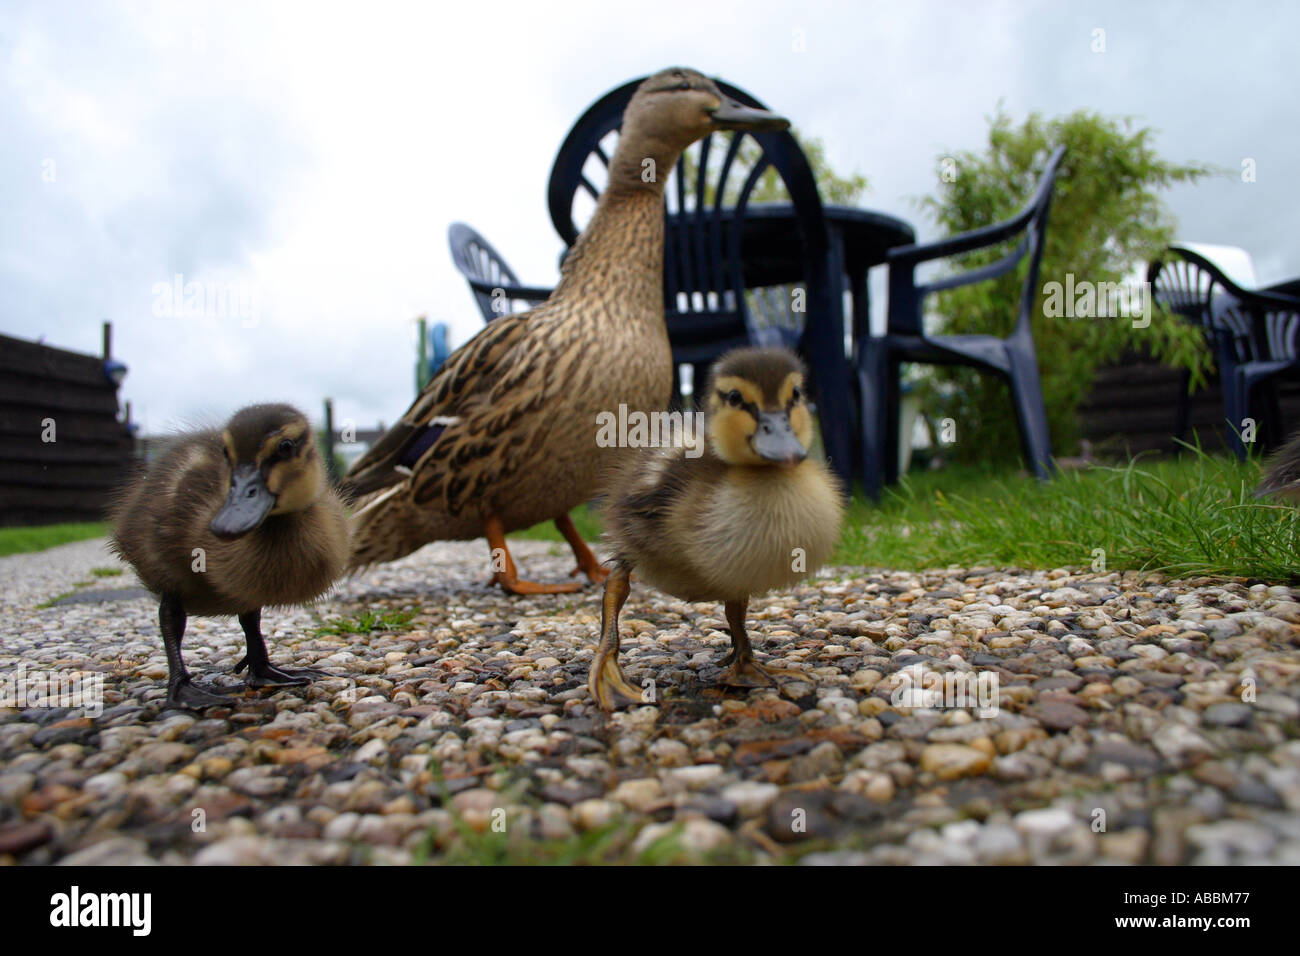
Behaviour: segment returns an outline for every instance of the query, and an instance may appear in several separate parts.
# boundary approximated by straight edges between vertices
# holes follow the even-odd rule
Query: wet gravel
[[[153,603],[97,540],[0,560],[0,675],[83,672],[103,676],[103,713],[52,706],[0,706],[0,863],[409,863],[487,853],[498,838],[522,861],[539,847],[582,844],[583,834],[610,833],[615,859],[798,860],[807,864],[1300,863],[1300,596],[1294,588],[1223,579],[1178,580],[1066,569],[949,568],[914,574],[834,568],[804,586],[754,600],[748,617],[760,661],[783,672],[780,687],[746,692],[717,686],[729,640],[719,606],[685,603],[636,585],[623,615],[623,665],[632,683],[652,687],[659,703],[606,717],[591,705],[585,681],[599,622],[599,591],[518,599],[490,589],[484,543],[441,543],[350,580],[315,607],[263,613],[272,661],[336,673],[307,687],[249,692],[231,671],[244,647],[234,619],[190,619],[184,655],[200,684],[241,697],[237,706],[193,714],[164,707],[166,667]],[[556,545],[521,541],[514,550],[526,576],[558,581],[573,565]],[[935,700],[903,692],[922,674],[946,680],[951,692]]]

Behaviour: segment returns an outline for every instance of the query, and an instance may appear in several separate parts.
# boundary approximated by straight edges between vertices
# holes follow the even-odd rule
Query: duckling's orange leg
[[[493,558],[493,583],[499,584],[506,591],[519,595],[557,593],[570,593],[580,590],[583,585],[579,582],[567,582],[555,584],[544,584],[520,579],[511,555],[507,546],[502,523],[498,516],[492,515],[484,518],[484,531],[490,546]]]
[[[555,525],[567,540],[573,552],[578,565],[570,575],[570,577],[582,572],[592,584],[601,584],[606,580],[610,572],[607,568],[603,567],[577,530],[569,514],[566,513],[555,519]]]
[[[609,711],[619,707],[653,703],[642,691],[628,683],[618,662],[619,645],[619,613],[630,592],[629,568],[618,564],[606,579],[602,609],[601,638],[589,672],[588,688],[594,701],[604,710]]]
[[[752,647],[745,628],[745,617],[748,604],[746,600],[725,602],[725,615],[731,630],[732,638],[732,651],[721,663],[730,666],[723,676],[723,683],[730,686],[747,687],[766,687],[775,686],[776,682],[769,672],[753,659]]]

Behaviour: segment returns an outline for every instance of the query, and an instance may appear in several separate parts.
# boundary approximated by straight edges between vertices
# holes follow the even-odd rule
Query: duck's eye
[[[743,403],[743,397],[738,390],[731,390],[725,397],[728,404],[733,407],[740,407]]]
[[[797,403],[801,401],[803,396],[802,390],[797,386],[792,389],[791,398],[792,403]]]
[[[291,440],[286,438],[281,440],[278,446],[279,453],[283,456],[287,456],[293,453],[296,444]]]
[[[683,80],[678,83],[677,89],[682,91],[691,90],[691,85],[688,80]]]

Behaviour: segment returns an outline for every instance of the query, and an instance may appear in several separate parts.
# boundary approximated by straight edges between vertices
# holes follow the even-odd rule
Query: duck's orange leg
[[[570,593],[580,590],[583,585],[579,582],[566,582],[555,584],[546,584],[519,579],[512,557],[507,546],[502,524],[497,516],[487,516],[484,521],[484,531],[492,551],[493,567],[493,583],[498,584],[508,592],[522,595],[556,593]]]
[[[569,514],[565,513],[554,520],[556,526],[569,543],[578,564],[570,576],[583,573],[592,584],[603,584],[610,573],[609,569],[602,566],[590,548],[575,527]]]

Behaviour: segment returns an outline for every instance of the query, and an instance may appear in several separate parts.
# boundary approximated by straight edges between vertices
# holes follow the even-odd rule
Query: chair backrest
[[[1274,294],[1238,290],[1215,289],[1210,308],[1213,325],[1229,332],[1238,361],[1297,361],[1300,357],[1300,299]]]
[[[517,300],[493,294],[495,290],[520,285],[518,278],[495,248],[473,228],[461,222],[453,222],[448,229],[448,240],[454,265],[470,283],[471,291],[485,320],[489,321],[516,310]]]
[[[825,219],[812,170],[797,142],[788,131],[711,133],[684,152],[670,175],[665,187],[665,304],[667,325],[677,364],[708,363],[726,350],[755,339],[745,295],[741,241],[744,214],[755,188],[769,169],[774,169],[789,192],[804,243],[809,315],[817,315],[816,308],[832,308],[829,276],[809,274],[823,271],[829,241]],[[548,188],[548,204],[552,221],[563,241],[572,246],[581,231],[575,213],[582,204],[591,210],[602,192],[624,110],[643,78],[624,84],[604,95],[579,118],[564,140],[553,165]],[[766,109],[765,105],[743,90],[718,80],[721,91],[745,105]]]
[[[1020,235],[1014,248],[995,262],[962,272],[945,275],[931,282],[914,284],[910,270],[890,268],[890,307],[888,331],[893,334],[924,335],[922,301],[929,294],[997,278],[1017,268],[1022,259],[1028,258],[1028,267],[1023,285],[1016,325],[1012,335],[1032,338],[1031,319],[1038,302],[1039,278],[1043,253],[1045,248],[1049,215],[1056,177],[1066,151],[1064,146],[1058,146],[1049,157],[1033,194],[1025,206],[1011,219],[919,247],[909,247],[924,250],[919,255],[904,247],[890,253],[890,261],[929,261],[996,245]],[[902,308],[893,308],[895,300],[905,303]]]
[[[1249,304],[1257,295],[1239,286],[1218,265],[1200,252],[1183,245],[1170,245],[1160,258],[1150,263],[1147,274],[1156,301],[1171,312],[1201,325],[1221,349],[1230,348],[1239,362],[1264,357],[1267,350],[1267,333],[1262,320],[1257,321]]]

